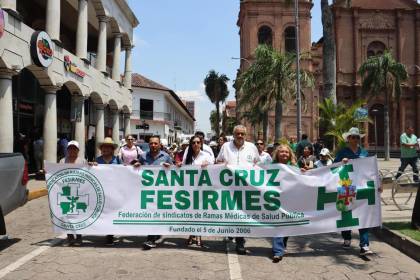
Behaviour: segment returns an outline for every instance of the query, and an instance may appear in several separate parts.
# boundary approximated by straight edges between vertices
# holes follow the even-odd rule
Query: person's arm
[[[409,144],[408,141],[409,140],[408,136],[407,136],[403,134],[403,135],[400,136],[400,140],[401,146],[403,146],[409,148],[415,147],[418,144]]]
[[[221,148],[217,158],[216,159],[216,163],[224,163],[226,160],[224,156],[224,151],[226,143],[221,147]]]

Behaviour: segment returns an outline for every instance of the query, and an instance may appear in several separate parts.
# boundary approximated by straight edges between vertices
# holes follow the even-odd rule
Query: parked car
[[[4,216],[8,214],[17,208],[24,205],[27,201],[28,195],[28,191],[26,186],[29,180],[27,164],[21,153],[0,153],[0,229],[0,235],[6,234],[6,230]]]

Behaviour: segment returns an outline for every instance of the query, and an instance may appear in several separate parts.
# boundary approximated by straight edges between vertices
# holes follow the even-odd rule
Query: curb
[[[378,238],[387,243],[418,262],[420,262],[420,242],[419,242],[399,233],[399,232],[393,230],[387,229],[389,228],[383,226],[382,228],[373,228],[373,232]]]
[[[48,190],[45,188],[41,188],[37,189],[29,191],[28,197],[28,201],[30,201],[47,195],[48,194]]]

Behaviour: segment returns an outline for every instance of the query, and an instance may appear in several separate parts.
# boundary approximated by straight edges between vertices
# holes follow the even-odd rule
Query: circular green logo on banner
[[[98,179],[92,174],[84,169],[74,168],[62,170],[52,175],[47,181],[47,187],[49,195],[49,202],[51,214],[51,218],[54,225],[63,229],[70,230],[78,230],[86,228],[93,224],[101,214],[105,203],[105,197],[103,189]]]

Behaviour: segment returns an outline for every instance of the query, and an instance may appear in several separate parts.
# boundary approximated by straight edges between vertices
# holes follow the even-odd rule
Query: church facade
[[[352,6],[347,6],[349,1],[337,0],[332,4],[333,8],[337,53],[337,63],[336,67],[337,81],[337,97],[339,102],[350,104],[355,100],[362,97],[361,86],[361,77],[357,73],[360,66],[370,56],[380,54],[387,50],[391,52],[396,60],[406,65],[409,76],[408,80],[402,85],[403,90],[400,99],[392,102],[390,110],[390,117],[391,145],[395,150],[399,144],[399,136],[407,125],[411,124],[416,128],[416,132],[420,134],[420,5],[414,0],[356,0],[350,1]],[[271,29],[273,47],[283,52],[293,50],[294,30],[294,7],[286,5],[284,0],[242,0],[238,23],[240,29],[241,47],[241,61],[240,72],[246,70],[252,58],[252,53],[258,45],[262,29],[267,27]],[[318,137],[319,131],[317,126],[318,114],[318,103],[323,99],[322,92],[322,39],[315,43],[311,43],[311,10],[314,4],[309,0],[299,0],[299,7],[301,52],[311,52],[311,59],[303,61],[303,67],[313,73],[316,79],[316,89],[305,89],[305,109],[302,119],[302,130],[313,139]],[[384,100],[383,96],[369,98],[366,107],[372,120],[376,119],[378,140],[375,144],[375,133],[373,124],[364,123],[364,130],[367,135],[364,140],[364,147],[383,146],[383,114]],[[296,114],[295,105],[292,101],[284,112],[282,127],[282,135],[286,137],[296,136]],[[270,115],[270,135],[274,132],[274,115]]]

